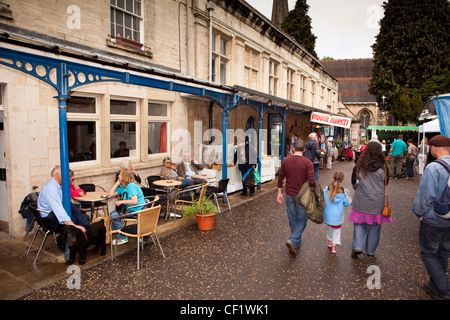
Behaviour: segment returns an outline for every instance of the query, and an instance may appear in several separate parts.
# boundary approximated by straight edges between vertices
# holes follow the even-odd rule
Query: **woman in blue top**
[[[338,243],[340,246],[341,231],[341,227],[343,219],[344,207],[349,206],[349,201],[347,195],[349,191],[341,187],[341,184],[345,178],[343,172],[335,171],[332,177],[332,182],[324,190],[324,196],[326,204],[324,212],[324,218],[325,222],[328,226],[327,236],[328,242],[328,246],[331,250],[332,253],[336,253]]]
[[[133,180],[133,175],[129,169],[122,169],[119,174],[117,181],[111,189],[110,188],[109,195],[111,196],[115,196],[119,195],[121,199],[116,201],[115,204],[117,206],[125,204],[127,209],[131,206],[142,204],[142,206],[137,206],[129,209],[127,213],[129,213],[141,210],[143,205],[145,205],[145,201],[143,193],[141,189]],[[120,235],[118,240],[114,238],[113,243],[115,245],[120,245],[128,242],[128,238],[126,236]],[[113,221],[112,226],[112,230],[117,230],[122,227],[122,223],[120,219],[118,219]],[[120,215],[115,209],[110,215],[112,220]]]

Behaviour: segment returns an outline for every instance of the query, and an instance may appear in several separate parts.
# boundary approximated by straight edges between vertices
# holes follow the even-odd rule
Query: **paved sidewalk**
[[[0,299],[15,299],[58,281],[69,277],[73,273],[67,273],[67,267],[64,263],[64,253],[57,249],[51,236],[47,238],[46,243],[35,265],[33,263],[36,253],[43,238],[40,233],[33,244],[33,248],[27,256],[26,253],[28,246],[32,239],[35,229],[29,233],[26,239],[14,239],[4,232],[0,232]],[[158,227],[158,235],[161,240],[170,235],[191,225],[196,224],[195,217],[191,217],[188,219],[178,219],[175,221],[164,222],[163,218],[160,219],[160,223]],[[232,208],[263,195],[276,187],[276,180],[262,184],[262,189],[257,191],[253,198],[240,196],[238,192],[229,196]],[[90,268],[104,262],[110,261],[110,246],[108,245],[106,255],[102,257],[97,253],[92,252],[92,247],[88,248],[87,262],[84,266],[80,266],[82,271]],[[120,255],[131,250],[135,250],[136,244],[135,240],[130,238],[128,245],[117,246],[117,254]],[[219,200],[222,212],[228,210],[227,204],[223,203]]]
[[[303,241],[296,258],[290,255],[285,245],[290,233],[286,213],[286,205],[276,203],[276,180],[263,185],[253,198],[233,194],[230,198],[232,209],[217,216],[214,231],[200,232],[194,224],[183,226],[182,232],[175,232],[159,238],[167,259],[162,258],[158,248],[151,244],[147,244],[141,257],[141,270],[136,271],[136,252],[134,243],[122,246],[126,251],[111,263],[109,255],[81,267],[81,289],[68,289],[66,267],[60,262],[42,260],[33,270],[28,263],[35,257],[23,258],[27,243],[22,243],[22,247],[10,263],[16,266],[15,280],[22,283],[24,291],[12,290],[9,298],[32,300],[96,300],[100,299],[119,300],[356,300],[429,300],[430,298],[420,286],[428,277],[420,258],[418,243],[419,221],[410,210],[419,182],[392,179],[388,187],[393,215],[393,223],[383,225],[380,244],[374,258],[366,257],[355,259],[350,256],[353,231],[353,224],[347,221],[343,224],[341,245],[337,254],[331,254],[326,241],[326,225],[309,222],[303,235]],[[321,170],[319,181],[323,187],[328,184],[334,170],[344,171],[346,178],[343,185],[353,194],[349,178],[354,164],[338,162],[333,165],[333,170]],[[347,208],[345,214],[346,220],[351,208]],[[55,272],[54,277],[50,276],[53,265]]]

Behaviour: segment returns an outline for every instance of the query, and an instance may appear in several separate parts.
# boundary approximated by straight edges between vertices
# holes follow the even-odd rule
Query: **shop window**
[[[138,136],[139,121],[138,106],[137,101],[130,101],[111,99],[110,102],[110,116],[111,120],[110,125],[110,142],[111,158],[136,157],[138,156]]]
[[[168,105],[163,103],[149,103],[148,106],[148,154],[152,154],[167,153],[168,139],[168,125],[169,121],[168,116]]]
[[[77,162],[97,160],[97,146],[96,142],[98,137],[98,120],[96,98],[90,97],[71,96],[71,97],[67,102],[68,122],[67,120],[68,130],[68,138],[69,162]]]

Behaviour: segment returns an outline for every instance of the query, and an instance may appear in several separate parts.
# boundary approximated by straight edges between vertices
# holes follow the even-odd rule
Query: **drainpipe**
[[[212,34],[213,36],[212,29],[212,12],[215,8],[215,3],[211,1],[208,1],[207,4],[207,8],[209,15],[209,76],[208,78],[211,83],[212,79],[212,41],[213,39]]]
[[[190,70],[190,27],[190,23],[189,4],[190,0],[186,0],[186,27],[187,55],[187,74],[189,77],[191,73]]]

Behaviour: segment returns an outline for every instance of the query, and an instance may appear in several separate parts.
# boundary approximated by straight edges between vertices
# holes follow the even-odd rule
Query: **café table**
[[[171,214],[170,212],[171,204],[170,191],[172,187],[178,186],[182,184],[182,182],[177,180],[155,180],[157,181],[153,181],[153,184],[159,186],[164,187],[166,188],[167,200],[167,211],[165,219],[166,221]]]
[[[215,179],[216,177],[215,175],[205,174],[196,174],[192,176],[192,177],[200,179]]]
[[[74,197],[73,199],[79,202],[89,202],[91,206],[91,219],[93,219],[95,211],[95,206],[96,202],[105,202],[106,209],[106,211],[109,216],[109,211],[107,203],[107,201],[113,197],[114,196],[107,195],[109,194],[103,191],[91,191],[93,192],[88,192],[83,196],[78,197]]]

